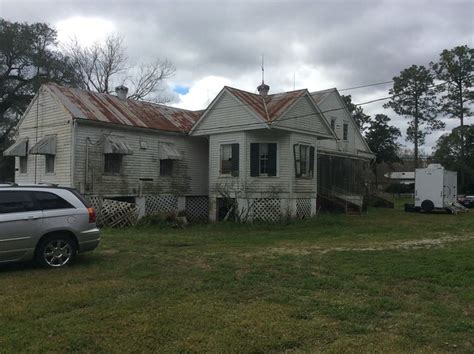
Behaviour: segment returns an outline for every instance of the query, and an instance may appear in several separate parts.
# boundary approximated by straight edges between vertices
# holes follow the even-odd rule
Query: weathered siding
[[[291,197],[292,193],[316,193],[316,165],[315,169],[315,176],[311,178],[295,178],[293,144],[308,144],[316,147],[316,137],[309,135],[273,129],[269,130],[258,130],[242,132],[215,134],[210,136],[210,143],[209,186],[211,195],[218,196],[223,191],[242,198],[249,197],[261,198],[270,197],[281,197],[286,198]],[[277,176],[250,176],[250,143],[277,143]],[[220,145],[239,143],[239,177],[220,176]]]
[[[302,131],[327,135],[332,134],[324,122],[324,118],[316,110],[309,97],[305,96],[300,99],[295,104],[285,115],[274,123],[274,127],[287,128]]]
[[[76,188],[85,193],[106,196],[134,196],[144,194],[208,195],[208,144],[206,138],[191,137],[180,134],[165,133],[122,127],[116,127],[80,122],[76,127],[75,162],[75,172],[74,179]],[[103,142],[104,136],[109,134],[123,136],[133,150],[133,155],[123,155],[122,173],[118,175],[104,175],[104,165]],[[160,176],[160,162],[158,152],[158,146],[160,142],[172,142],[182,155],[183,159],[174,161],[173,170],[173,176]],[[86,144],[89,148],[88,160],[89,162],[87,170],[89,175],[86,182]],[[141,147],[140,142],[146,143],[146,148]],[[152,179],[152,181],[140,181],[140,179]]]
[[[30,184],[43,182],[58,184],[64,186],[71,186],[71,118],[51,94],[42,88],[25,114],[18,128],[17,138],[29,138],[28,149],[32,147],[46,135],[56,134],[57,140],[55,163],[54,173],[45,173],[45,155],[28,155],[28,159],[27,174],[19,174],[19,157],[16,158],[16,164],[15,181],[18,183]],[[35,159],[36,161],[36,181],[35,178]]]
[[[291,190],[290,180],[292,177],[292,158],[290,142],[290,138],[292,133],[278,130],[264,130],[250,131],[246,132],[246,175],[247,181],[246,185],[249,192],[253,194],[257,194],[257,197],[288,196]],[[266,176],[250,177],[250,143],[277,143],[277,176]]]
[[[227,131],[240,131],[248,129],[254,129],[258,128],[259,120],[255,115],[251,113],[250,109],[241,102],[236,99],[228,92],[224,92],[218,100],[197,127],[193,134],[194,135],[205,135],[218,133]]]
[[[337,142],[334,140],[323,140],[319,141],[318,145],[321,151],[338,152],[345,152],[354,155],[358,155],[360,151],[370,153],[367,148],[358,132],[358,127],[345,109],[336,109],[343,107],[343,103],[339,98],[337,92],[332,92],[319,104],[321,111],[329,111],[324,114],[330,125],[332,117],[336,119],[335,132],[337,136],[340,140]],[[348,123],[348,141],[343,141],[343,124]]]

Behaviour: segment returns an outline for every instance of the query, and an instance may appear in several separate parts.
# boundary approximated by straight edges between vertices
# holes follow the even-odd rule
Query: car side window
[[[40,209],[45,210],[64,209],[68,209],[75,208],[71,204],[57,195],[53,193],[47,192],[34,192],[35,198],[39,205]]]
[[[37,210],[34,201],[30,192],[22,191],[0,191],[0,214],[13,213],[32,211]]]

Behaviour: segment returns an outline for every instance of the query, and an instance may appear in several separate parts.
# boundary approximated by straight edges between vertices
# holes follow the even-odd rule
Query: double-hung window
[[[28,159],[28,155],[24,155],[26,156],[19,156],[19,173],[22,174],[26,174],[27,172]]]
[[[45,156],[45,173],[54,173],[55,169],[55,155],[47,154],[43,156]]]
[[[343,140],[347,141],[348,139],[348,123],[344,123],[343,126]]]
[[[121,154],[105,154],[104,157],[104,173],[110,175],[118,175],[122,173],[123,155]]]
[[[220,175],[225,176],[235,176],[233,177],[239,176],[239,144],[235,143],[233,144],[224,144],[220,145]]]
[[[173,142],[158,142],[158,157],[160,161],[160,177],[173,177],[179,170],[179,166],[178,161],[183,159],[183,156],[176,146]]]
[[[314,175],[314,166],[315,148],[312,146],[304,144],[296,144],[293,146],[294,150],[295,174],[296,177],[308,178],[312,178]]]
[[[251,151],[251,169],[250,174],[252,177],[261,176],[277,176],[277,143],[250,143]]]
[[[104,174],[111,175],[120,175],[123,171],[123,165],[124,155],[129,155],[134,153],[125,137],[121,136],[107,135],[104,138]]]

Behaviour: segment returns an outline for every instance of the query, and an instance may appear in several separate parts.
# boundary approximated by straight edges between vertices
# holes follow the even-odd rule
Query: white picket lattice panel
[[[265,198],[261,198],[259,199],[255,199],[253,205],[253,216],[254,220],[258,221],[273,222],[281,220],[281,199]]]
[[[131,203],[124,202],[106,199],[104,199],[102,204],[101,213],[101,222],[104,226],[115,227],[123,227],[128,226],[135,225],[138,219],[138,208],[135,204]]]
[[[311,199],[305,198],[300,198],[296,200],[297,218],[304,219],[302,218],[307,218],[311,217]]]
[[[96,214],[96,224],[101,227],[122,227],[134,225],[138,219],[138,208],[135,204],[112,200],[99,197],[88,197],[89,200]]]
[[[145,197],[145,213],[148,214],[159,212],[172,213],[177,213],[178,207],[178,197],[173,195],[150,195]]]
[[[186,214],[188,221],[193,222],[207,222],[209,213],[209,198],[206,196],[192,196],[186,197],[186,201],[185,208]]]

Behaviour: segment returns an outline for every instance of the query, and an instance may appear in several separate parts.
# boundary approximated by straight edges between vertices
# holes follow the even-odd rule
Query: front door
[[[41,229],[42,218],[43,214],[41,210],[37,210],[31,191],[0,191],[0,262],[19,260],[23,258],[27,253],[32,251],[36,244],[38,233]]]

